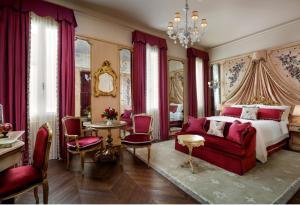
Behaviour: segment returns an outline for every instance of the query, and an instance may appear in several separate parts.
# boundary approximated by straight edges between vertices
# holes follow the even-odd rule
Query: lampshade
[[[295,116],[300,116],[300,105],[296,105],[293,111],[292,115]]]

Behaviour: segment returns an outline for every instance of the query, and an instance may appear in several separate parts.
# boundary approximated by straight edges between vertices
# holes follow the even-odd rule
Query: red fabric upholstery
[[[284,110],[277,109],[273,109],[259,108],[257,115],[258,119],[261,120],[270,120],[281,121],[281,117],[284,111]]]
[[[23,190],[37,183],[42,182],[43,178],[42,177],[42,172],[38,169],[33,166],[20,166],[22,167],[12,168],[8,169],[2,172],[0,172],[0,198],[4,198],[5,197]]]
[[[251,123],[242,123],[238,121],[236,121],[230,126],[229,131],[227,138],[229,140],[235,142],[239,144],[243,144],[244,142],[244,138],[246,135],[250,126],[251,126]]]
[[[222,115],[225,116],[237,117],[239,118],[242,112],[242,108],[236,107],[225,107],[223,110]]]
[[[48,141],[49,134],[47,130],[43,127],[40,127],[38,131],[36,140],[35,145],[35,147],[33,155],[33,166],[37,167],[37,168],[41,169],[43,168],[46,152],[47,145]]]
[[[93,136],[89,137],[85,137],[81,138],[78,140],[80,150],[81,149],[88,148],[88,147],[96,145],[102,142],[102,137],[98,137]],[[74,141],[69,141],[71,142],[67,142],[67,147],[70,149],[75,149],[76,147],[76,142]]]
[[[145,134],[131,134],[133,135],[129,135],[122,139],[121,142],[125,144],[137,144],[135,145],[142,144],[150,144],[151,142],[150,136]]]
[[[126,110],[125,108],[123,115],[122,113],[122,118],[127,119],[125,118],[130,119],[131,118],[132,110]]]
[[[205,139],[204,146],[198,147],[193,149],[192,155],[202,159],[222,168],[240,175],[242,175],[252,168],[256,166],[256,154],[255,150],[256,146],[256,129],[250,126],[247,133],[245,135],[243,143],[241,144],[236,143],[229,140],[227,138],[232,123],[226,122],[225,126],[223,134],[224,134],[225,138],[221,138],[213,135],[209,135],[203,132],[187,132],[187,124],[185,124],[180,132],[176,133],[175,148],[177,150],[185,153],[189,153],[186,147],[179,144],[177,138],[178,135],[183,134],[197,134],[202,135]],[[211,121],[207,120],[204,127],[206,131],[209,126],[210,122]]]
[[[186,132],[205,132],[204,127],[206,122],[206,118],[196,118],[189,116],[188,118],[188,122],[189,126],[187,127]]]
[[[134,125],[135,133],[149,133],[151,124],[151,120],[152,118],[153,117],[149,116],[137,115],[139,116],[134,116]]]
[[[65,122],[66,131],[68,135],[74,135],[81,136],[81,120],[78,118],[69,118],[71,119],[66,119]]]

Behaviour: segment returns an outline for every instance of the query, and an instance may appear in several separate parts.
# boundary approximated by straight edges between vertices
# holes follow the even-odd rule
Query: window
[[[131,51],[128,49],[121,49],[120,52],[120,113],[123,113],[125,109],[130,110],[132,109],[131,87],[131,57],[132,59]]]
[[[203,66],[203,60],[199,58],[196,58],[196,87],[197,99],[198,117],[203,117],[204,115],[204,89]]]
[[[146,47],[146,110],[147,114],[148,114],[152,115],[153,119],[153,126],[152,124],[153,132],[153,138],[155,139],[159,139],[160,137],[160,127],[159,120],[160,122],[159,109],[159,58],[158,54],[159,52],[158,48],[155,46],[151,46],[147,44]]]
[[[221,97],[220,99],[220,85],[218,86],[213,88],[213,111],[215,115],[219,115]],[[219,83],[220,81],[220,71],[219,64],[213,64],[212,67],[212,80]]]
[[[57,159],[59,155],[58,150],[59,143],[58,136],[58,128],[59,124],[58,115],[58,97],[57,91],[58,83],[57,79],[58,69],[58,25],[56,21],[50,18],[36,16],[35,14],[31,13],[30,32],[30,54],[29,77],[29,148],[30,158],[32,158],[33,149],[37,132],[40,126],[46,122],[48,122],[52,128],[53,133],[52,144],[50,150],[50,159]]]

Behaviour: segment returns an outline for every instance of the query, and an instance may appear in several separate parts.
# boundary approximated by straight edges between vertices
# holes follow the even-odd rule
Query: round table
[[[192,154],[193,148],[197,147],[204,146],[205,139],[202,136],[198,135],[178,135],[178,143],[183,146],[187,146],[187,147],[189,151],[189,156],[187,160],[184,164],[189,164],[191,168],[193,174],[194,172],[194,168],[192,160]],[[183,164],[182,166],[184,166]]]
[[[111,121],[111,123],[107,123],[107,121],[102,121],[98,123],[85,124],[86,127],[100,130],[102,129],[106,129],[108,132],[106,140],[107,143],[106,148],[105,150],[101,150],[99,151],[95,154],[95,158],[98,162],[100,160],[103,161],[114,161],[116,160],[116,156],[115,151],[112,144],[113,140],[111,130],[114,129],[118,129],[123,127],[127,125],[128,124],[124,121]]]

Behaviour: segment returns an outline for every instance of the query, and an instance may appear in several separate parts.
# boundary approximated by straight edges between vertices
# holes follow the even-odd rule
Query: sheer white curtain
[[[159,120],[160,122],[159,109],[159,54],[158,56],[159,51],[157,47],[155,46],[151,46],[147,44],[146,47],[146,110],[147,114],[149,114],[153,116],[153,138],[156,139],[160,139],[160,125]]]
[[[52,141],[49,158],[54,159],[58,158],[59,148],[58,127],[59,123],[58,118],[57,91],[58,47],[58,25],[56,21],[50,18],[40,17],[33,14],[31,14],[30,31],[30,56],[29,79],[29,103],[28,107],[29,111],[29,147],[30,159],[32,159],[33,150],[36,138],[36,135],[39,127],[46,122],[48,121],[53,131]]]
[[[197,99],[198,117],[203,117],[204,115],[204,87],[203,68],[203,60],[199,58],[196,58],[196,83]]]

